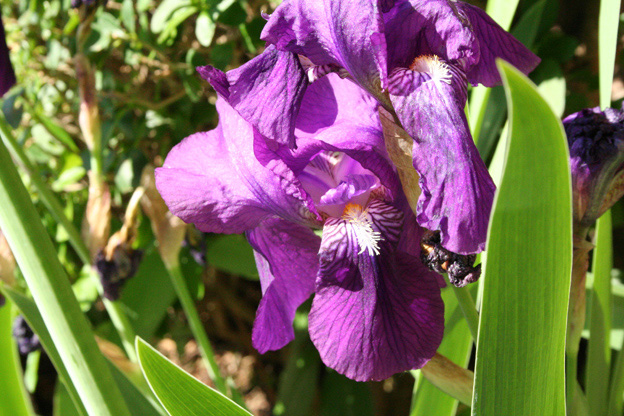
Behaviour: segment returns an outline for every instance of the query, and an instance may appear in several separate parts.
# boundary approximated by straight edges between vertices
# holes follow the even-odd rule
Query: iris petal
[[[225,74],[212,66],[198,67],[198,71],[232,107],[236,109],[243,118],[250,123],[264,136],[280,143],[288,144],[291,148],[295,145],[294,132],[295,122],[299,108],[307,83],[304,72],[296,56],[291,53],[278,51],[275,47],[269,46],[263,53],[237,69],[229,71]]]
[[[263,296],[257,311],[252,336],[252,344],[260,353],[281,348],[294,338],[294,331],[292,325],[296,310],[314,291],[314,282],[318,267],[317,254],[321,240],[308,228],[277,219],[271,218],[247,233],[248,240],[254,249],[263,292]]]
[[[325,364],[348,377],[359,381],[382,380],[395,373],[422,367],[435,352],[441,340],[443,331],[443,307],[438,284],[434,275],[426,270],[417,257],[393,250],[401,230],[402,216],[398,210],[378,202],[368,208],[374,229],[380,232],[383,239],[380,243],[381,253],[374,257],[365,252],[359,255],[358,243],[350,224],[345,219],[330,219],[325,224],[320,251],[320,265],[315,296],[309,318],[310,335]]]
[[[400,121],[413,140],[413,164],[420,177],[421,194],[418,201],[417,214],[418,223],[424,228],[441,231],[443,246],[450,251],[462,254],[470,254],[484,250],[490,211],[492,206],[495,187],[471,137],[463,109],[466,101],[465,81],[455,68],[451,83],[430,80],[425,82],[416,77],[408,95],[389,95]]]

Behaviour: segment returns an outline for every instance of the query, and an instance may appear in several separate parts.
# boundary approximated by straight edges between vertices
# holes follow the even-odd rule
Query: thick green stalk
[[[169,274],[194,336],[198,344],[200,350],[207,370],[217,389],[227,396],[227,387],[225,381],[221,375],[219,368],[214,357],[214,352],[198,313],[193,299],[191,295],[187,284],[181,272],[179,264],[166,264]]]
[[[56,221],[62,226],[68,235],[69,241],[83,263],[91,265],[90,253],[78,231],[64,213],[63,208],[56,197],[43,181],[37,169],[30,161],[22,148],[17,142],[3,114],[0,111],[0,134],[11,153],[19,162],[23,169],[27,172],[32,183],[36,189],[40,198]],[[125,350],[131,361],[136,362],[137,358],[134,346],[134,341],[136,334],[128,318],[118,302],[114,302],[104,299],[104,304],[111,319],[120,336]],[[95,277],[95,283],[101,296],[103,291],[99,280]]]
[[[475,302],[470,292],[468,287],[461,287],[461,288],[451,285],[460,307],[465,318],[471,334],[476,343],[478,333],[479,323],[479,318]]]
[[[612,228],[610,210],[597,221],[595,249],[593,255],[592,269],[594,278],[589,307],[589,321],[590,337],[588,341],[586,372],[586,392],[591,415],[605,415],[607,410],[609,383],[609,378],[611,359],[611,351],[610,340],[612,307],[611,302],[612,236],[611,238]]]
[[[52,243],[38,216],[34,206],[4,145],[0,142],[0,200],[4,202],[0,214],[0,225],[9,243],[35,301],[81,399],[90,415],[107,416],[130,416],[129,412],[118,388],[114,382],[108,366],[98,347],[89,324],[81,311],[65,273],[58,259]]]

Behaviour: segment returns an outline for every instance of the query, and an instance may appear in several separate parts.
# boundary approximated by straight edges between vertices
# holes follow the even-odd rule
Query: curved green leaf
[[[171,416],[251,416],[248,412],[227,397],[197,380],[169,361],[144,341],[137,337],[136,346],[140,365],[144,375],[154,393],[158,398],[163,406]]]
[[[472,415],[523,415],[565,415],[565,377],[564,368],[567,303],[571,272],[572,249],[571,186],[567,144],[561,123],[530,81],[509,64],[499,61],[498,65],[503,77],[510,110],[510,136],[504,172],[491,217],[477,353]]]

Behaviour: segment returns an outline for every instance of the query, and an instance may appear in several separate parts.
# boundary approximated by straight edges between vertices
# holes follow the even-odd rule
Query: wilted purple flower
[[[10,59],[8,46],[6,40],[4,27],[2,21],[2,17],[0,12],[0,98],[16,83],[16,78]]]
[[[20,354],[26,355],[41,348],[40,340],[30,327],[25,319],[22,315],[18,315],[13,322],[12,330],[12,334],[17,343]]]
[[[603,111],[598,107],[584,109],[565,118],[563,122],[567,137],[570,150],[572,179],[574,198],[574,221],[586,227],[590,226],[624,194],[624,110],[608,108]]]
[[[413,165],[420,176],[421,192],[416,209],[418,223],[427,229],[440,231],[442,246],[454,253],[469,254],[484,250],[488,223],[495,187],[473,143],[464,112],[467,96],[467,83],[491,86],[501,82],[495,63],[496,56],[507,60],[525,73],[530,72],[540,60],[498,25],[482,10],[469,4],[452,0],[385,0],[364,2],[353,0],[290,0],[282,3],[269,18],[261,37],[270,45],[263,54],[241,67],[225,74],[211,67],[205,67],[201,73],[233,107],[264,136],[283,144],[295,145],[294,127],[303,94],[308,84],[331,72],[347,77],[374,96],[413,139]]]
[[[110,258],[107,259],[106,250],[100,251],[96,256],[94,266],[99,276],[103,291],[103,296],[108,299],[113,301],[118,300],[121,295],[121,290],[127,281],[135,275],[138,270],[142,256],[142,251],[133,249],[125,245],[119,245],[114,248],[110,254]]]
[[[385,148],[375,99],[351,82],[330,74],[307,88],[295,125],[296,150],[265,138],[222,97],[216,101],[221,123],[213,131],[194,134],[172,149],[163,166],[156,171],[157,187],[171,211],[204,232],[245,233],[254,250],[263,293],[257,313],[252,336],[253,345],[262,353],[281,348],[295,337],[292,324],[297,307],[315,292],[309,319],[309,333],[324,362],[339,372],[357,380],[381,380],[401,371],[422,367],[435,353],[443,335],[443,308],[437,275],[426,268],[419,260],[421,229],[409,207]],[[232,90],[229,102],[237,92]]]

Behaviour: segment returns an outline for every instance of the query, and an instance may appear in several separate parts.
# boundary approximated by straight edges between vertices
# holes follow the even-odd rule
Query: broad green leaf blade
[[[0,227],[3,231],[46,325],[74,384],[87,410],[92,414],[118,416],[130,414],[111,375],[104,358],[98,348],[92,331],[72,291],[68,277],[58,259],[57,254],[27,191],[24,186],[4,144],[0,140],[0,198],[2,205],[0,212]]]
[[[137,337],[136,346],[142,371],[152,390],[168,413],[172,416],[250,416],[250,414],[237,404],[222,394],[200,382],[169,361],[141,339]]]
[[[621,0],[600,0],[599,25],[599,78],[600,106],[603,108],[611,106],[611,90],[613,79],[619,20]]]
[[[87,413],[75,387],[72,383],[66,368],[45,324],[37,307],[33,301],[16,291],[5,287],[3,290],[6,295],[15,305],[27,321],[29,325],[38,336],[44,349],[50,358],[59,375],[59,380],[65,385],[68,394],[71,398],[79,414],[85,416]],[[112,363],[108,362],[113,377],[116,383],[119,387],[124,398],[132,415],[156,416],[162,414],[157,404],[152,404],[148,398],[118,369]]]
[[[438,352],[457,364],[462,366],[466,364],[472,345],[472,337],[458,303],[457,298],[454,294],[452,288],[448,287],[442,291],[442,296],[445,306],[445,322],[444,337]],[[458,406],[458,401],[443,392],[433,385],[421,375],[416,381],[410,415],[415,416],[429,415],[444,416],[453,416]],[[470,290],[475,294],[477,286],[473,285]]]
[[[586,370],[586,392],[591,415],[601,415],[606,414],[609,384],[609,377],[611,357],[610,338],[612,305],[611,304],[612,234],[611,214],[609,210],[598,222],[596,230],[596,245],[593,256],[593,287],[589,309],[589,318],[590,335],[588,347]]]
[[[21,368],[15,342],[12,336],[12,305],[8,300],[5,305],[0,308],[0,388],[3,397],[0,401],[0,415],[23,416],[27,416],[34,415],[29,398],[23,383]]]
[[[499,60],[498,65],[503,77],[510,110],[510,136],[504,172],[493,210],[488,237],[488,249],[478,342],[472,414],[481,416],[498,415],[514,416],[565,415],[565,395],[564,356],[568,290],[570,285],[572,250],[571,185],[567,144],[561,123],[530,81],[510,65]]]

